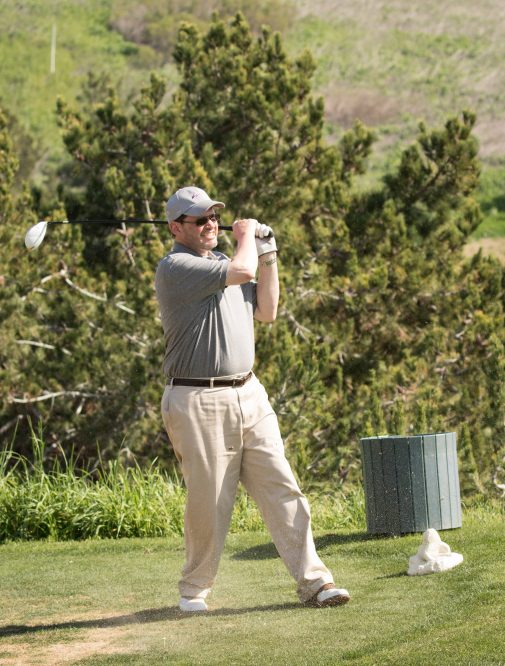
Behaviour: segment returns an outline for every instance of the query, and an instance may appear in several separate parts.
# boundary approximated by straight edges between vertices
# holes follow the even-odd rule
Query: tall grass
[[[182,534],[185,492],[179,480],[168,476],[158,469],[155,463],[145,470],[136,464],[132,467],[124,467],[120,461],[110,461],[95,473],[77,469],[73,459],[53,462],[47,471],[44,461],[45,446],[41,437],[33,434],[33,462],[9,450],[3,451],[0,457],[0,542],[11,539],[27,540],[36,539],[66,540],[70,539],[162,536],[170,534]]]
[[[170,476],[154,463],[144,469],[136,463],[127,468],[120,460],[104,462],[98,471],[91,472],[77,468],[74,458],[47,463],[45,445],[41,434],[32,433],[33,456],[31,461],[8,448],[0,452],[0,541],[48,539],[53,541],[94,538],[151,537],[182,535],[186,494],[182,480],[175,475]],[[364,526],[364,499],[361,489],[355,489],[345,494],[339,490],[314,493],[309,495],[315,529],[324,530]],[[264,525],[257,506],[241,488],[237,497],[230,528],[233,533],[263,529]]]

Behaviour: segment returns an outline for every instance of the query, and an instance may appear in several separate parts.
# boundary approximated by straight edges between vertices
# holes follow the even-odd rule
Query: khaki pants
[[[258,506],[280,555],[297,584],[297,590],[301,601],[306,601],[326,583],[334,582],[332,576],[317,555],[312,536],[308,503],[299,488],[286,458],[276,416],[270,404],[265,389],[254,375],[244,386],[237,388],[228,387],[204,388],[166,385],[162,401],[163,421],[181,467],[187,490],[185,521],[186,560],[179,585],[180,595],[186,597],[206,597],[215,579],[232,513],[238,482],[241,481]]]

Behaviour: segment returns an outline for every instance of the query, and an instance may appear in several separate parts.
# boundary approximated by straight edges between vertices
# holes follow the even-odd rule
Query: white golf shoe
[[[208,610],[208,606],[203,598],[191,598],[181,597],[179,603],[179,607],[181,611],[188,612],[204,612]]]
[[[346,604],[350,599],[349,592],[343,588],[336,588],[333,583],[324,584],[315,595],[306,602],[307,605],[314,607],[323,607],[341,605]]]

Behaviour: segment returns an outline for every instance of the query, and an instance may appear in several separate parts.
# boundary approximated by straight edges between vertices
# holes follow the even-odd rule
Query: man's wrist
[[[265,255],[270,254],[277,251],[277,247],[275,238],[273,236],[269,238],[263,238],[255,237],[255,240],[257,251],[258,256],[261,257]]]
[[[265,253],[259,257],[259,265],[262,267],[266,267],[274,265],[277,261],[277,252],[273,252]]]

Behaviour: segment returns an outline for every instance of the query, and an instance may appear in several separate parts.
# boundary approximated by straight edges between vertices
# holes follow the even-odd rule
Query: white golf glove
[[[272,228],[264,224],[259,223],[256,219],[256,223],[255,236],[259,238],[264,238],[268,236],[273,234]]]
[[[255,239],[258,257],[270,252],[277,252],[277,247],[272,228],[264,224],[262,224],[256,221]]]

